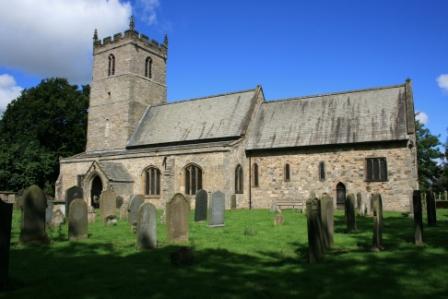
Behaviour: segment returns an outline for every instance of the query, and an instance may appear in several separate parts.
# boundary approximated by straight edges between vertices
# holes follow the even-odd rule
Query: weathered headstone
[[[345,202],[345,217],[347,228],[347,232],[352,232],[357,230],[356,220],[355,205],[355,198],[354,194],[351,193],[347,195]]]
[[[83,194],[83,190],[81,187],[77,186],[73,186],[66,190],[65,199],[66,204],[66,208],[65,212],[68,217],[69,213],[70,202],[78,198],[84,198]]]
[[[24,243],[47,243],[48,239],[46,231],[45,215],[46,211],[47,201],[45,195],[41,189],[37,185],[33,185],[26,189],[23,195],[23,206],[21,230],[20,237],[20,241]]]
[[[119,215],[120,213],[120,220],[122,220],[127,221],[128,219],[128,208],[129,204],[128,202],[124,202],[120,208]]]
[[[8,282],[9,264],[10,245],[11,235],[12,220],[13,204],[7,203],[1,200],[0,201],[0,266],[0,290],[6,286]]]
[[[382,237],[383,227],[383,216],[382,199],[380,194],[378,193],[374,193],[371,198],[373,217],[374,222],[373,227],[373,229],[372,250],[375,251],[384,250]]]
[[[209,210],[208,217],[208,223],[209,227],[220,227],[224,226],[225,203],[225,195],[224,193],[220,191],[215,191],[217,192],[212,193]]]
[[[46,223],[49,227],[50,226],[53,216],[53,201],[51,200],[47,200],[46,217]]]
[[[322,229],[322,237],[325,248],[328,249],[332,247],[334,242],[334,208],[333,199],[325,192],[320,199],[320,213]]]
[[[141,205],[144,201],[144,196],[140,194],[138,194],[132,196],[129,202],[128,215],[128,223],[132,226],[136,226],[138,221],[138,210]]]
[[[88,223],[95,223],[96,219],[96,215],[95,208],[92,206],[88,206]]]
[[[110,190],[106,190],[101,193],[100,200],[100,204],[101,216],[105,224],[106,223],[107,225],[108,220],[113,219],[111,218],[116,218],[116,195],[114,191]]]
[[[137,237],[137,247],[141,249],[152,249],[157,247],[157,214],[155,206],[150,203],[143,203],[139,208],[138,214],[137,231],[136,229]]]
[[[413,193],[413,207],[414,229],[414,239],[415,245],[419,246],[423,245],[423,228],[422,209],[421,194],[419,190],[414,190]]]
[[[283,225],[284,223],[284,217],[282,213],[277,213],[274,218],[274,225]]]
[[[362,216],[366,216],[367,212],[367,209],[361,193],[359,191],[356,195],[357,205],[357,211],[358,215]]]
[[[187,242],[189,237],[189,232],[188,219],[190,208],[188,200],[181,194],[177,193],[167,202],[166,209],[166,220],[168,235],[168,241],[173,242]]]
[[[428,226],[436,226],[437,224],[436,204],[436,203],[433,191],[429,191],[426,197],[427,207],[427,216]]]
[[[194,218],[196,222],[199,221],[205,221],[207,218],[207,213],[208,195],[206,191],[204,190],[200,190],[196,193],[195,202],[195,216]]]
[[[53,212],[53,216],[49,225],[49,226],[53,228],[57,228],[63,224],[65,220],[65,217],[62,211],[63,210],[58,209],[57,210]]]
[[[88,207],[86,202],[81,198],[79,198],[72,201],[70,205],[69,213],[68,218],[68,232],[69,240],[79,240],[87,238],[88,234]]]
[[[120,209],[124,202],[124,200],[122,196],[117,196],[116,199],[116,209],[119,210],[120,210]]]
[[[309,248],[308,252],[309,262],[312,263],[317,262],[323,259],[325,250],[324,249],[324,245],[322,241],[322,229],[320,215],[320,205],[318,199],[313,196],[306,201],[307,224],[308,236],[308,242]]]
[[[236,194],[232,194],[230,200],[231,205],[230,203],[230,205],[232,210],[234,210],[238,207],[237,206]]]

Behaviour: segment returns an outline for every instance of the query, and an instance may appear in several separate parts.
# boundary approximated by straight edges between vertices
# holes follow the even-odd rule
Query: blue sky
[[[4,0],[0,0],[0,38],[0,97],[3,77],[3,86],[24,88],[35,85],[43,78],[50,76],[66,76],[74,83],[88,83],[90,79],[92,29],[98,26],[100,37],[125,30],[130,13],[136,15],[137,30],[161,41],[166,32],[169,37],[168,79],[168,96],[170,101],[250,88],[262,84],[267,99],[274,99],[403,83],[407,77],[413,79],[415,108],[427,116],[427,125],[433,133],[442,135],[442,141],[446,140],[448,124],[448,77],[441,76],[448,73],[448,1],[441,0],[421,1],[322,1],[261,1],[249,0],[205,1],[143,0],[130,1],[106,0],[60,0],[60,5],[56,8],[47,0],[36,1],[36,6],[29,9],[33,16],[8,12],[9,20],[2,18],[2,5],[10,10],[24,8]],[[29,18],[39,20],[39,14],[46,25],[32,21],[21,29],[16,25]],[[19,54],[13,47],[5,49],[5,41],[24,46]],[[23,44],[28,33],[39,38]]]

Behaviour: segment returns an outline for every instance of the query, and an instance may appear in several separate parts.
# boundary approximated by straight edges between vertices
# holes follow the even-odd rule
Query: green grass
[[[238,210],[226,212],[226,223],[224,228],[209,228],[203,223],[190,222],[190,243],[195,253],[195,265],[186,267],[176,267],[170,264],[169,254],[177,248],[166,243],[166,225],[158,225],[159,249],[151,251],[137,251],[135,245],[135,237],[127,223],[120,221],[116,227],[105,227],[99,220],[89,227],[89,240],[68,243],[65,226],[63,232],[49,231],[52,241],[49,246],[34,246],[28,247],[18,244],[19,226],[19,215],[14,216],[10,271],[13,289],[0,294],[0,298],[225,298],[399,298],[448,298],[448,210],[438,210],[439,225],[432,228],[425,227],[424,235],[425,247],[417,248],[412,243],[412,227],[410,219],[398,213],[385,213],[385,251],[377,253],[370,252],[372,218],[358,218],[359,233],[345,234],[343,214],[338,212],[335,219],[335,246],[322,263],[311,265],[306,262],[307,242],[306,217],[291,210],[284,212],[285,224],[281,226],[273,226],[273,214],[265,210]]]

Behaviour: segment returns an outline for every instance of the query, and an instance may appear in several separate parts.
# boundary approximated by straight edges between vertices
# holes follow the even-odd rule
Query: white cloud
[[[135,10],[140,19],[144,22],[149,25],[152,25],[157,23],[157,16],[156,11],[160,4],[159,0],[137,0],[135,6],[136,4]]]
[[[443,90],[443,91],[448,92],[448,74],[441,74],[437,79],[438,86]]]
[[[415,118],[422,124],[427,124],[427,123],[429,119],[427,114],[423,112],[419,111],[417,111],[416,114]]]
[[[12,76],[8,74],[0,74],[0,111],[2,111],[6,110],[7,103],[8,104],[14,99],[18,97],[23,89],[22,87],[18,86],[13,76]]]
[[[94,28],[98,28],[100,37],[105,37],[126,30],[132,10],[131,3],[117,0],[13,0],[0,0],[0,65],[19,69],[42,77],[59,76],[68,78],[72,83],[89,83],[91,76],[92,39]]]

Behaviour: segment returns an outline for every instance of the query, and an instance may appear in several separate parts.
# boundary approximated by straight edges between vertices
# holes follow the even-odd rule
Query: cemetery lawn
[[[386,251],[375,253],[369,251],[372,235],[372,218],[358,218],[358,232],[346,235],[343,213],[337,212],[335,220],[335,247],[320,264],[307,264],[307,232],[305,215],[290,210],[284,211],[285,225],[273,226],[273,214],[266,210],[248,210],[226,211],[224,228],[210,228],[204,223],[194,223],[192,212],[190,226],[190,246],[194,247],[195,265],[180,267],[171,265],[169,256],[177,247],[166,243],[166,225],[158,225],[159,249],[143,252],[136,250],[135,237],[126,221],[119,221],[117,226],[105,227],[97,216],[97,222],[89,226],[89,239],[77,242],[67,242],[66,226],[60,231],[50,231],[51,244],[47,246],[23,246],[18,243],[20,214],[15,210],[10,262],[11,289],[0,294],[0,298],[59,298],[203,298],[318,298],[448,298],[448,210],[438,210],[438,227],[424,227],[425,247],[416,247],[412,244],[413,230],[410,219],[398,213],[385,212],[384,242]]]

